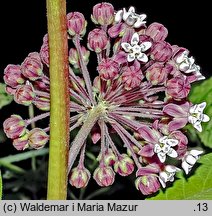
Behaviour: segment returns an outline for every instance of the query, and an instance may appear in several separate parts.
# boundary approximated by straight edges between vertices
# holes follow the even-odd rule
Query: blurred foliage
[[[6,93],[5,89],[6,85],[2,83],[0,83],[0,109],[3,109],[1,108],[11,103],[13,99],[14,98],[10,95]]]

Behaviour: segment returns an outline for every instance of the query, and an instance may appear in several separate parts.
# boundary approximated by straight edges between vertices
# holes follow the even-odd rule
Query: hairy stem
[[[97,121],[104,113],[105,109],[104,105],[100,103],[101,104],[99,104],[91,109],[85,121],[75,138],[71,145],[69,152],[69,160],[68,171],[70,172],[71,169],[76,158],[79,153],[79,152],[86,140],[86,139],[90,132],[93,127]]]
[[[66,0],[47,0],[47,8],[48,30],[49,47],[50,61],[50,102],[51,106],[50,111],[50,151],[49,158],[48,181],[48,190],[47,199],[54,200],[62,200],[66,199],[67,195],[67,177],[68,155],[69,140],[70,100],[69,88],[68,87],[69,82],[68,59],[68,48],[66,18]]]

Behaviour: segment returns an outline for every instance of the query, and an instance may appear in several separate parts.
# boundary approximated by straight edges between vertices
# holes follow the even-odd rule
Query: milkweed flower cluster
[[[92,143],[100,146],[100,151],[96,158],[99,164],[93,173],[93,177],[99,186],[108,186],[114,183],[116,175],[127,176],[134,172],[136,176],[135,185],[145,196],[157,192],[161,187],[166,187],[167,183],[174,181],[176,172],[182,168],[187,175],[195,163],[203,152],[195,149],[188,151],[188,141],[183,129],[185,125],[192,124],[200,133],[202,129],[202,122],[208,122],[209,118],[204,112],[207,103],[193,104],[187,100],[192,83],[204,79],[199,67],[187,49],[176,45],[172,45],[166,41],[168,31],[161,23],[146,24],[146,15],[137,13],[134,7],[126,8],[116,11],[112,4],[103,2],[94,6],[91,18],[96,27],[86,35],[87,22],[83,14],[79,12],[72,12],[67,15],[67,34],[72,43],[69,53],[70,96],[71,100],[71,120],[70,132],[78,128],[78,134],[73,141],[70,148],[74,145],[80,146],[80,151],[78,165],[70,170],[69,181],[71,185],[81,189],[87,185],[91,175],[89,170],[85,166],[85,156],[88,134],[91,134]],[[29,131],[26,127],[31,123],[49,116],[49,84],[48,69],[49,65],[48,46],[48,34],[44,38],[40,53],[31,53],[21,65],[9,65],[5,70],[4,80],[7,85],[7,92],[13,95],[16,102],[25,106],[34,105],[45,113],[28,120],[23,120],[19,115],[13,115],[4,122],[4,130],[8,137],[12,139],[15,147],[20,151],[30,147],[38,149],[44,146],[48,140],[48,127],[44,129],[36,128]],[[89,57],[91,51],[96,54],[97,60],[96,71],[89,70]],[[116,134],[121,140],[123,146],[119,146],[114,138]],[[87,42],[87,47],[83,46],[81,42],[84,37]],[[92,78],[96,72],[96,76],[92,81]],[[77,69],[78,73],[73,72]]]

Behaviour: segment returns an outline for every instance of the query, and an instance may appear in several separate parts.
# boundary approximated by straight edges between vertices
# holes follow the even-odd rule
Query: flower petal
[[[138,60],[144,63],[148,62],[148,58],[146,54],[142,53],[140,53],[137,57]]]
[[[128,12],[135,13],[135,7],[131,6],[128,11]]]
[[[180,169],[172,165],[167,165],[165,168],[166,171],[170,173],[174,173],[180,171]]]
[[[185,158],[185,160],[188,164],[192,166],[196,163],[197,159],[198,158],[196,158],[190,154],[188,154]]]
[[[131,41],[131,45],[133,46],[138,44],[139,42],[139,36],[137,32],[133,34]]]

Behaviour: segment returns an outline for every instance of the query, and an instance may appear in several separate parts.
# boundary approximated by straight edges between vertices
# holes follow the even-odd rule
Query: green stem
[[[67,173],[68,157],[69,137],[70,101],[68,83],[69,85],[68,64],[68,48],[66,18],[66,0],[47,0],[47,8],[48,30],[49,47],[50,63],[50,102],[51,106],[50,111],[50,146],[49,159],[48,182],[48,188],[47,199],[54,200],[62,200],[66,199],[67,195]]]
[[[101,104],[99,104],[91,109],[87,117],[75,138],[71,145],[69,152],[69,161],[68,170],[70,173],[70,171],[77,156],[91,130],[99,118],[104,115],[105,109],[104,105],[100,103]]]

